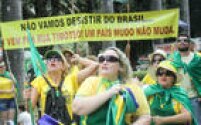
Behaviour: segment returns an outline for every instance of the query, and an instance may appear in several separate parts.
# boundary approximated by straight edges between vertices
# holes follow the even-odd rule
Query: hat
[[[162,68],[163,68],[169,71],[172,71],[175,75],[177,79],[176,83],[180,82],[182,79],[182,75],[178,73],[176,68],[174,66],[171,61],[161,61],[158,66],[157,69]],[[153,79],[156,80],[157,80],[156,71],[158,70],[155,70],[155,73],[153,75]]]
[[[53,56],[60,58],[61,58],[65,65],[68,67],[67,61],[66,60],[64,56],[61,51],[57,50],[49,50],[45,53],[44,58],[46,59]]]
[[[63,54],[68,53],[72,55],[74,55],[74,52],[69,49],[63,49],[62,52]]]
[[[60,125],[60,124],[57,120],[46,114],[44,114],[38,121],[38,125]]]
[[[164,50],[158,49],[157,50],[153,52],[153,53],[149,55],[150,60],[152,61],[155,54],[156,55],[161,55],[166,59],[167,58],[167,54]]]

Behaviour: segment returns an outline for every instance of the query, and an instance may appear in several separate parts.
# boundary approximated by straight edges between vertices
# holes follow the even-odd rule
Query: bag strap
[[[50,83],[48,79],[43,75],[42,75],[46,82],[49,86],[49,87],[53,87]],[[61,91],[61,86],[62,88],[63,82],[65,80],[62,79],[58,87],[59,91]]]

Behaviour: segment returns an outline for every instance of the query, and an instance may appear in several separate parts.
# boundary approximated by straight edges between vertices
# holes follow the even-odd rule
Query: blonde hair
[[[110,47],[108,48],[107,48],[104,52],[108,50],[112,50],[116,52],[119,57],[120,68],[121,68],[119,72],[119,79],[123,81],[124,82],[125,82],[131,78],[132,78],[132,70],[129,59],[127,58],[124,52],[123,52],[119,49],[115,47]]]

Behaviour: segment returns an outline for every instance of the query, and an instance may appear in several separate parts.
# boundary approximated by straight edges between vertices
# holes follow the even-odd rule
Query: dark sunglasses
[[[188,39],[177,39],[177,42],[183,42],[181,41],[189,43],[191,41]]]
[[[61,57],[58,55],[55,55],[47,57],[47,61],[62,61]]]
[[[111,62],[119,62],[119,58],[111,55],[103,56],[105,55],[100,55],[98,58],[99,63],[103,63],[104,61]]]
[[[163,76],[164,75],[170,77],[175,77],[175,74],[171,71],[160,68],[159,68],[156,73],[156,76]]]
[[[159,58],[161,59],[153,59],[153,63],[159,62],[158,63],[165,60],[164,58]]]

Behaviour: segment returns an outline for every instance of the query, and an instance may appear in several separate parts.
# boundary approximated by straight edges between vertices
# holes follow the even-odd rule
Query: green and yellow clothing
[[[133,95],[134,95],[135,101],[133,101],[134,106],[132,107],[137,106],[136,107],[134,110],[134,112],[127,112],[125,113],[125,117],[123,117],[123,121],[120,117],[122,114],[123,109],[119,108],[121,109],[117,110],[115,114],[112,115],[116,115],[116,117],[112,117],[116,120],[117,123],[119,121],[117,120],[122,120],[121,125],[123,124],[130,123],[132,122],[131,118],[133,117],[131,116],[138,116],[150,114],[150,110],[143,92],[138,85],[125,83],[127,84],[124,84],[125,88],[129,88]],[[116,80],[118,81],[111,82],[101,77],[90,77],[86,79],[79,89],[76,95],[76,96],[83,97],[96,95],[101,92],[106,91],[112,86],[115,84],[120,83],[120,81]],[[109,99],[104,105],[92,113],[87,116],[84,117],[86,122],[85,124],[90,125],[114,125],[110,122],[107,121],[113,121],[107,116],[110,116],[110,114],[107,114],[112,106],[111,105],[112,100],[115,102],[116,101],[121,101],[115,106],[120,107],[121,107],[121,103],[123,105],[125,105],[121,97],[122,96],[114,95],[110,101]],[[113,98],[113,97],[117,97],[116,100],[113,100]],[[130,106],[131,108],[132,106],[132,105]],[[113,114],[115,112],[114,110]],[[110,120],[107,119],[109,118]]]
[[[142,81],[144,84],[151,85],[156,83],[156,81],[152,78],[150,74],[146,74]]]
[[[68,111],[71,116],[72,119],[72,102],[77,90],[78,90],[78,85],[77,74],[70,74],[66,76],[63,82],[62,89],[61,87],[62,95],[66,97],[66,105],[68,109]],[[43,77],[44,76],[38,76],[31,84],[35,89],[36,87],[38,94],[39,92],[40,98],[40,103],[42,114],[44,114],[45,107],[46,101],[47,93],[50,89],[49,85],[48,85]],[[53,87],[59,87],[49,78],[51,77],[45,76],[50,83]]]
[[[13,86],[14,83],[13,82],[11,79],[3,77],[0,76],[0,90],[11,90]],[[0,99],[7,99],[14,98],[15,94],[14,96],[14,92],[12,93],[1,93],[0,95]]]
[[[182,60],[181,54],[177,51],[173,53],[169,58],[169,60],[173,61],[173,65],[179,70],[183,69],[183,74],[185,74],[189,75],[189,78],[192,85],[193,83],[194,88],[192,89],[195,89],[199,97],[200,95],[201,97],[201,78],[200,80],[201,72],[201,56],[199,54],[195,53],[193,53],[192,59],[187,63],[183,61],[185,60]],[[194,96],[194,92],[192,92],[192,96]],[[188,90],[188,88],[184,88],[187,90]]]
[[[191,124],[193,125],[197,125],[197,123],[194,118],[194,114],[192,112],[192,107],[189,100],[185,90],[178,86],[174,86],[168,89],[164,89],[160,84],[153,84],[155,85],[150,85],[150,86],[144,89],[145,95],[146,95],[149,102],[150,107],[152,116],[171,116],[175,115],[180,114],[183,107],[191,114],[193,120]],[[169,123],[168,125],[170,125]],[[171,125],[173,125],[172,123]]]
[[[76,72],[76,75],[79,71],[79,67],[77,65],[73,65],[70,69],[70,73],[75,74]]]
[[[10,73],[6,71],[4,73],[0,74],[0,90],[11,90],[14,84],[15,83],[11,80]],[[12,93],[1,93],[0,95],[0,99],[8,99],[16,97],[15,96],[14,92]]]

